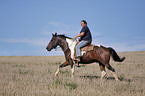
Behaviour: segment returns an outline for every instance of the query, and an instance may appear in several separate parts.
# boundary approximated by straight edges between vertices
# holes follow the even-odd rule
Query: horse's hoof
[[[114,80],[119,81],[121,81],[117,78]]]
[[[102,75],[100,79],[102,79],[107,75],[105,71],[102,71]]]
[[[74,79],[74,75],[70,78]]]
[[[104,79],[102,78],[101,76],[100,80]]]
[[[82,67],[79,65],[75,66],[78,67]]]
[[[58,72],[57,74],[56,72],[55,77],[58,76]]]
[[[107,75],[105,74],[104,76],[99,79],[101,80]]]

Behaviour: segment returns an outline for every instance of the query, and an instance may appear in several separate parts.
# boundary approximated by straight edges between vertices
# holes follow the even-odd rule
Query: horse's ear
[[[55,36],[57,36],[57,32],[56,31]]]
[[[53,32],[52,35],[53,36],[54,36]]]

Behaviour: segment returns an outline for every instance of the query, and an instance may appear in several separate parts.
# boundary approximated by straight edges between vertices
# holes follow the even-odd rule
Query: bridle
[[[57,38],[56,36],[56,40],[54,45],[58,44],[57,43]],[[49,45],[47,46],[51,47],[53,46]]]

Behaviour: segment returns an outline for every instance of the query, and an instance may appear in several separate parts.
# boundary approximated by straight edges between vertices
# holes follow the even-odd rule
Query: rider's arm
[[[75,40],[77,37],[82,37],[85,33],[86,32],[81,32],[79,35],[75,36]]]

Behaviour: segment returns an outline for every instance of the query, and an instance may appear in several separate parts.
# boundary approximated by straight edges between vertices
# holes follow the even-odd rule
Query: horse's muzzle
[[[51,51],[51,49],[47,48],[46,47],[47,51]]]

